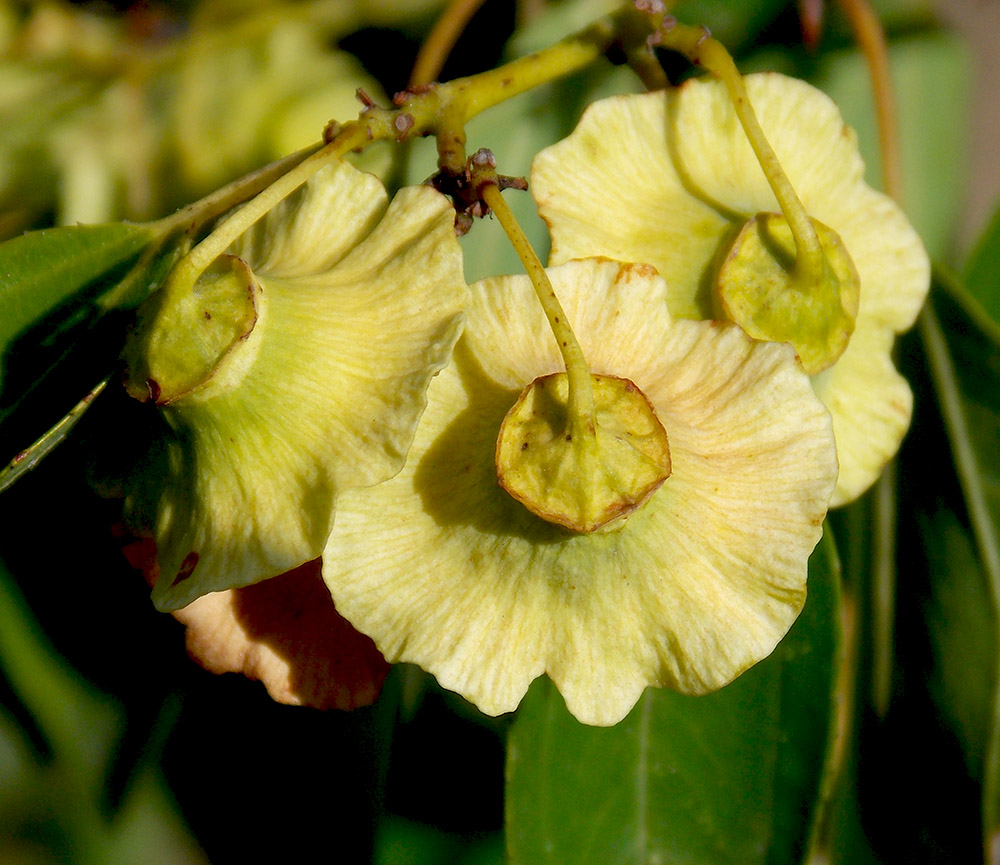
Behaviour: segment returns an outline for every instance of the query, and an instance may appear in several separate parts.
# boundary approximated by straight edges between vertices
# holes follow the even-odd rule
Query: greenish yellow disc
[[[168,404],[190,393],[218,375],[224,367],[245,365],[234,361],[250,361],[256,347],[247,346],[248,339],[258,322],[262,298],[260,288],[248,266],[238,258],[227,256],[230,265],[222,272],[211,271],[201,276],[194,285],[183,288],[169,285],[151,298],[140,311],[138,325],[128,339],[124,353],[126,365],[125,384],[128,394],[141,401],[152,401],[162,405]],[[246,357],[236,358],[242,352]]]
[[[759,213],[745,224],[734,242],[717,275],[716,288],[723,314],[755,339],[792,343],[806,372],[813,375],[832,365],[845,351],[853,333],[859,306],[860,282],[853,262],[838,233],[813,219],[822,252],[810,265],[802,266],[796,259],[796,247],[789,224],[781,214]]]
[[[569,383],[565,372],[540,377],[527,386],[503,421],[497,443],[496,464],[499,481],[507,492],[537,516],[576,532],[589,533],[622,520],[642,505],[670,475],[671,467],[667,434],[647,398],[635,384],[626,379],[603,375],[591,375],[595,407],[594,421],[569,418],[568,408]]]

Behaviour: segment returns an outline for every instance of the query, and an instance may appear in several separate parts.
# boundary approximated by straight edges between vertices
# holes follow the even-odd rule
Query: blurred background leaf
[[[934,260],[945,261],[953,254],[957,221],[968,180],[967,161],[957,157],[966,150],[971,133],[970,120],[972,68],[968,50],[957,36],[938,30],[908,36],[890,42],[890,64],[899,107],[900,135],[902,149],[904,209]],[[860,148],[867,167],[867,181],[877,188],[881,186],[880,163],[872,86],[864,59],[857,50],[822,55],[814,82],[837,102],[846,122],[858,132]]]
[[[965,265],[963,276],[965,285],[970,294],[980,305],[993,322],[1000,322],[1000,208],[998,208],[976,244]]]
[[[1000,846],[1000,587],[1000,321],[997,317],[997,271],[986,259],[1000,255],[994,219],[967,265],[965,284],[943,272],[920,324],[927,366],[948,438],[961,498],[948,506],[940,503],[919,515],[931,579],[926,615],[933,654],[931,693],[937,709],[962,748],[968,772],[981,786],[984,851]]]
[[[137,778],[118,808],[109,814],[105,787],[126,720],[122,705],[88,685],[57,655],[36,628],[35,619],[0,560],[0,668],[21,712],[28,718],[32,729],[24,731],[10,714],[0,713],[0,761],[4,779],[0,825],[5,841],[5,861],[59,862],[68,860],[89,865],[126,865],[137,862],[181,865],[206,861],[180,820],[171,797],[154,765],[137,766]]]

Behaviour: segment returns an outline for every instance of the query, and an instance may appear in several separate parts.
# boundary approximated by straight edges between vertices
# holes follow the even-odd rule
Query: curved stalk
[[[581,347],[568,321],[545,270],[516,219],[495,181],[485,180],[478,188],[482,198],[495,214],[519,257],[531,281],[557,343],[566,368],[569,390],[567,410],[569,427],[575,438],[577,433],[593,435],[595,427],[595,406],[591,375]]]
[[[748,95],[742,78],[731,56],[722,44],[710,36],[707,30],[679,24],[673,17],[663,20],[656,34],[659,45],[683,54],[693,63],[703,66],[719,78],[726,88],[738,118],[771,189],[791,230],[796,249],[796,274],[808,284],[819,284],[826,269],[824,252],[817,232],[806,210],[785,173],[758,120]]]
[[[883,183],[886,193],[898,202],[902,202],[902,168],[897,105],[889,65],[888,50],[882,25],[874,11],[866,0],[840,0],[840,5],[847,17],[855,38],[865,56],[869,69],[875,101]]]
[[[409,81],[409,88],[429,84],[438,78],[448,57],[465,28],[483,4],[484,0],[451,0],[450,4],[438,19],[429,35],[421,47],[415,62]]]

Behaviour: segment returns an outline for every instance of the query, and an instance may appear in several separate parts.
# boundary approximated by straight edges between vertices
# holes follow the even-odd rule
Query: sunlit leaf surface
[[[6,364],[6,355],[12,342],[27,328],[68,300],[84,292],[108,274],[136,257],[156,236],[151,226],[116,223],[103,225],[54,228],[26,234],[0,244],[0,377]]]

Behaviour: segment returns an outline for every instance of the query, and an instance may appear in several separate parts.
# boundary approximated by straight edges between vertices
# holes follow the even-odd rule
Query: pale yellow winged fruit
[[[627,379],[644,394],[669,439],[669,474],[626,517],[575,532],[532,512],[499,486],[495,460],[501,423],[527,384],[563,369],[562,359],[526,277],[499,277],[474,284],[466,329],[450,363],[434,380],[407,464],[396,478],[371,489],[346,492],[340,499],[336,523],[323,555],[324,575],[339,611],[375,642],[388,660],[417,663],[490,715],[514,710],[533,678],[547,672],[578,719],[589,724],[612,725],[625,716],[647,686],[664,686],[695,695],[719,688],[771,652],[796,617],[806,597],[807,559],[818,540],[837,472],[830,418],[787,345],[754,341],[733,324],[673,319],[667,309],[667,286],[651,267],[587,259],[547,271],[594,375]]]
[[[535,157],[530,186],[553,237],[552,264],[592,255],[653,264],[669,282],[667,305],[674,315],[694,319],[725,317],[716,283],[743,229],[756,217],[780,210],[721,82],[701,78],[666,91],[612,98],[590,105],[573,134]],[[857,297],[847,297],[848,322],[838,331],[844,339],[822,360],[807,369],[826,367],[812,376],[813,388],[832,413],[841,471],[832,504],[846,504],[870,486],[897,449],[910,421],[913,395],[889,357],[895,335],[912,324],[929,288],[929,261],[923,245],[899,208],[889,198],[867,186],[854,132],[845,125],[835,104],[821,92],[798,80],[768,73],[746,76],[746,86],[761,126],[811,219],[830,232],[830,249],[838,237],[850,261],[838,257],[848,278],[852,262],[859,284]]]
[[[247,585],[280,574],[320,555],[332,525],[336,498],[344,489],[378,484],[401,468],[425,403],[429,381],[448,360],[460,331],[467,294],[449,201],[428,187],[403,188],[391,202],[377,178],[340,163],[324,170],[243,237],[191,290],[152,298],[126,350],[128,391],[149,403],[164,427],[145,464],[135,470],[125,507],[132,524],[150,530],[156,539],[161,575],[152,595],[159,609],[174,610],[207,593]]]

